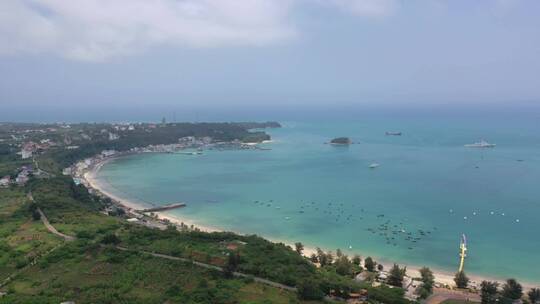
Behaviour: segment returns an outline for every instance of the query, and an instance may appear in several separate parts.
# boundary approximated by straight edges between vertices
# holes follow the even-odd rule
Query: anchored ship
[[[480,148],[492,148],[496,146],[496,144],[488,143],[488,142],[484,140],[480,140],[482,141],[471,144],[466,144],[465,147]]]

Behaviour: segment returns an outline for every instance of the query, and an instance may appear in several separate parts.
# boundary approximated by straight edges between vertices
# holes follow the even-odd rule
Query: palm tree
[[[454,280],[458,288],[467,288],[468,284],[470,280],[469,279],[466,275],[464,271],[459,271],[461,272],[456,273]]]
[[[434,276],[432,271],[427,267],[424,267],[419,270],[419,272],[420,272],[423,284],[423,288],[429,293],[433,292],[432,291],[433,286],[434,282]]]
[[[399,267],[399,265],[395,264],[394,265],[390,271],[389,270],[388,284],[398,287],[402,287],[403,284],[403,280],[406,273],[406,267],[402,268]]]
[[[503,297],[514,300],[518,300],[519,299],[523,296],[523,292],[522,287],[515,279],[508,279],[503,287],[503,291],[502,293]]]
[[[484,304],[493,304],[497,303],[498,284],[497,282],[483,281],[481,284],[481,303]]]
[[[538,288],[532,288],[528,293],[528,297],[530,301],[532,304],[536,304],[540,303],[540,289]]]
[[[304,249],[304,245],[300,242],[296,242],[295,245],[295,251],[300,255],[302,255],[302,253]]]
[[[368,271],[373,272],[375,269],[375,262],[371,257],[367,257],[364,262],[364,266]]]

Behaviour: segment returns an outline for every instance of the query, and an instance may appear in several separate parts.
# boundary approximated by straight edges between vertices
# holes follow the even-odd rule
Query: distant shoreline
[[[143,153],[128,153],[122,155],[105,158],[92,165],[82,176],[82,178],[88,187],[108,197],[115,203],[132,210],[140,210],[148,207],[143,204],[138,203],[113,193],[106,189],[106,182],[100,181],[97,175],[104,165],[119,158]],[[231,230],[227,230],[201,223],[196,220],[181,216],[168,214],[168,212],[154,212],[158,220],[165,224],[169,222],[179,226],[183,224],[187,226],[193,226],[204,232],[223,232],[227,231],[242,235],[247,233]],[[435,278],[435,282],[442,285],[455,286],[454,278],[455,274],[446,270],[442,270],[431,267],[428,267],[433,271]],[[483,280],[499,282],[501,285],[505,283],[505,279],[495,278],[487,276],[482,276],[466,273],[470,280],[470,285],[478,287]],[[419,271],[423,266],[414,265],[403,263],[398,263],[402,266],[407,266],[407,276],[414,278],[420,276]],[[371,256],[378,264],[382,264],[385,271],[389,271],[394,263],[381,257]],[[294,248],[294,241],[277,239],[261,236],[273,242],[283,243]],[[518,279],[525,290],[536,288],[539,284],[524,281]],[[305,246],[303,253],[304,256],[308,257],[317,251],[315,246]],[[324,252],[333,251],[320,247]],[[358,252],[355,252],[363,258],[367,257]]]

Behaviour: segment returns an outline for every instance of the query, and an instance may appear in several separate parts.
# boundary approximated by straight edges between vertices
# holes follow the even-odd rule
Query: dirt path
[[[74,236],[70,236],[57,231],[55,227],[51,225],[48,219],[39,207],[37,210],[39,213],[42,221],[48,230],[52,233],[60,237],[67,241],[72,241],[76,239]]]
[[[127,248],[119,246],[115,246],[118,250],[127,251],[132,251],[149,255],[156,257],[161,258],[172,260],[176,260],[195,264],[197,266],[222,272],[225,270],[223,268],[213,265],[190,260],[189,259],[172,256],[168,255],[145,251],[131,250]],[[262,278],[249,275],[242,273],[237,272],[233,272],[234,276],[243,278],[252,277],[254,281],[259,283],[289,291],[296,292],[296,287],[289,286],[275,282]],[[53,226],[50,223],[48,219],[41,209],[37,208],[41,219],[46,228],[52,233],[62,238],[67,241],[74,241],[76,238],[73,236],[67,235],[60,232]],[[28,195],[29,199],[34,200],[30,192]]]
[[[182,261],[183,262],[192,263],[197,266],[222,272],[225,270],[220,267],[213,265],[199,262],[191,260],[186,258],[182,258],[168,255],[151,252],[145,251],[133,250],[120,246],[116,246],[117,249],[124,251],[131,251],[149,255],[156,257],[161,258],[172,260]],[[296,287],[289,286],[279,283],[262,278],[253,276],[238,272],[233,272],[234,277],[241,277],[243,278],[252,277],[255,282],[261,283],[270,286],[290,291],[295,292],[297,291]]]

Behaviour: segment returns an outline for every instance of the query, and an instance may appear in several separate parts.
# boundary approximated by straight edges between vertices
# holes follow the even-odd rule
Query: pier
[[[186,207],[186,204],[184,203],[175,203],[167,205],[151,208],[144,209],[139,211],[144,213],[149,212],[154,212],[163,211],[180,208]]]

